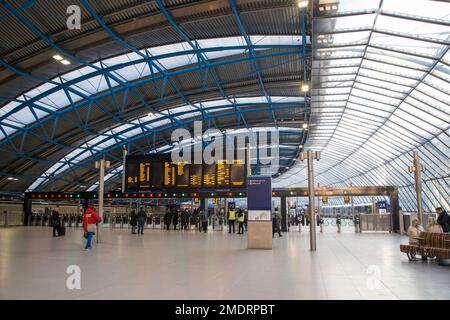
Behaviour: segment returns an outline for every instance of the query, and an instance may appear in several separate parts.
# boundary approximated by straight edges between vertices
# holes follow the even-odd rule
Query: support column
[[[398,190],[395,186],[395,189],[390,194],[391,218],[391,225],[392,231],[397,232],[395,233],[399,232],[400,228],[399,206],[399,204]]]
[[[310,251],[316,251],[316,226],[315,203],[314,184],[313,161],[313,151],[307,151],[308,181],[309,206],[310,214]]]
[[[126,163],[127,149],[125,145],[123,148],[123,162],[122,179],[122,188],[121,190],[123,194],[125,192],[126,178]]]
[[[25,226],[28,226],[28,221],[30,214],[31,216],[32,208],[32,201],[30,198],[26,197],[25,196],[23,208],[24,212],[24,218],[23,216],[24,221],[23,222]]]
[[[409,171],[414,173],[415,186],[416,190],[416,197],[417,207],[418,217],[422,226],[424,223],[423,217],[422,198],[422,178],[421,174],[423,170],[418,153],[418,151],[414,151],[413,154],[413,166],[409,168]]]
[[[281,218],[281,231],[283,232],[287,232],[288,230],[287,226],[288,224],[288,215],[287,200],[286,196],[282,196],[280,199]]]

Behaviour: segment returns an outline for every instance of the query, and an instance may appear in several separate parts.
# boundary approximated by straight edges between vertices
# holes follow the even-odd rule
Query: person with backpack
[[[101,218],[96,211],[94,206],[93,205],[89,205],[84,214],[82,219],[83,223],[85,237],[87,240],[85,248],[85,250],[92,249],[92,240],[95,234],[97,228],[97,224],[103,220]]]
[[[61,221],[59,213],[58,208],[55,208],[52,212],[52,219],[53,233],[53,237],[60,236],[61,234]]]
[[[137,215],[138,229],[138,234],[144,235],[143,234],[145,223],[147,219],[147,215],[144,209],[144,207],[141,207]]]

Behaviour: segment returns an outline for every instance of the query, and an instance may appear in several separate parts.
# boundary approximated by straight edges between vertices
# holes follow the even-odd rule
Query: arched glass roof
[[[101,93],[107,94],[116,88],[123,90],[142,84],[138,81],[151,78],[153,82],[165,76],[158,71],[174,69],[198,63],[198,57],[200,53],[208,60],[222,58],[242,54],[248,51],[247,41],[241,36],[196,40],[197,49],[195,50],[186,42],[148,48],[106,59],[101,60],[91,65],[82,67],[59,76],[31,90],[24,93],[0,108],[0,140],[14,133],[19,129],[37,121],[65,107],[80,104],[87,104],[102,97]],[[299,48],[303,42],[301,36],[281,35],[252,35],[248,37],[255,51],[286,48]]]
[[[139,139],[146,135],[153,134],[158,131],[172,129],[177,127],[171,124],[175,121],[183,121],[189,119],[200,117],[204,114],[219,113],[223,116],[227,114],[227,110],[233,114],[236,106],[257,108],[252,110],[256,112],[262,109],[261,106],[267,105],[270,99],[272,107],[278,104],[285,104],[285,108],[291,108],[296,104],[304,102],[304,97],[298,97],[273,96],[269,97],[261,96],[259,97],[242,97],[230,99],[223,99],[207,101],[190,105],[185,105],[172,108],[156,113],[143,116],[124,124],[112,128],[93,138],[67,154],[48,169],[28,187],[27,192],[34,191],[38,187],[48,181],[52,177],[63,174],[67,170],[75,166],[79,163],[111,147],[121,141],[132,141],[138,136]],[[263,130],[265,129],[242,129],[224,130],[230,136],[251,130]],[[158,151],[166,151],[170,148],[170,144],[155,150]],[[285,128],[285,131],[296,131],[296,128]]]
[[[435,1],[418,1],[380,0],[360,1],[342,0],[336,2],[316,1],[317,6],[313,14],[313,53],[311,118],[312,124],[305,148],[322,152],[321,160],[315,164],[316,181],[322,185],[348,186],[351,182],[355,185],[398,185],[402,210],[416,211],[414,184],[413,178],[408,169],[412,162],[412,152],[417,149],[426,168],[423,177],[424,209],[431,212],[437,205],[450,209],[450,75],[450,3]],[[306,185],[306,164],[298,164],[275,181],[276,186]]]

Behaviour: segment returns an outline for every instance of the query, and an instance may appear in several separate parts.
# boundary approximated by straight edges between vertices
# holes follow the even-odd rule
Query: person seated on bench
[[[435,218],[433,217],[429,217],[428,219],[427,232],[436,233],[443,233],[443,230],[441,226],[437,223]]]
[[[407,233],[409,237],[409,244],[412,245],[417,245],[419,244],[419,240],[415,238],[420,237],[420,233],[424,231],[423,227],[420,224],[418,219],[413,219]]]

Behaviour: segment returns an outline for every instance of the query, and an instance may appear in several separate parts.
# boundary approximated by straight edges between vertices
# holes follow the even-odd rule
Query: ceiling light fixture
[[[309,84],[305,83],[301,85],[301,92],[308,92],[309,90]]]
[[[308,129],[308,122],[307,124],[306,122],[302,124],[302,128],[304,129]]]
[[[60,61],[63,65],[70,65],[71,63],[71,62],[65,59]]]
[[[300,8],[304,8],[308,7],[308,1],[299,1],[298,3],[298,7]]]
[[[63,59],[63,57],[59,55],[54,55],[53,58],[54,59],[58,61],[64,60]]]

